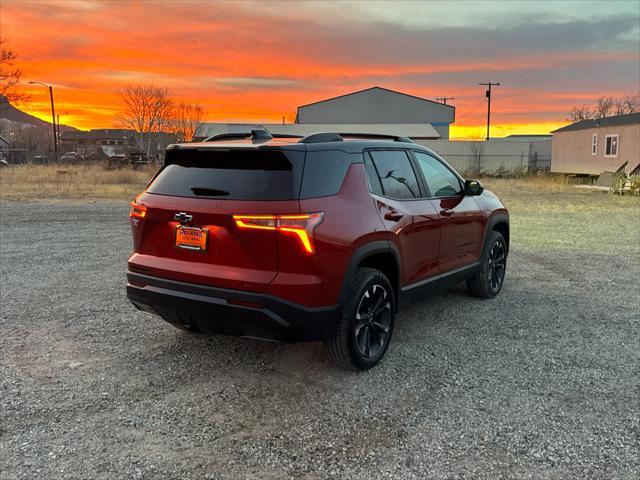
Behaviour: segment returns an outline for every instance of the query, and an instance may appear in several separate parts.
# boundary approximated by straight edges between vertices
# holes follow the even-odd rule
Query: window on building
[[[598,134],[596,133],[595,132],[592,136],[592,148],[591,153],[594,157],[597,153],[597,146]]]
[[[605,157],[618,157],[618,139],[619,137],[617,133],[612,135],[606,135],[605,140]]]
[[[399,150],[391,150],[387,151],[374,151],[370,152],[385,196],[397,199],[411,199],[420,197],[420,190],[418,184],[417,178],[406,152]]]
[[[414,151],[415,157],[426,181],[430,196],[435,197],[445,197],[456,196],[460,194],[462,189],[461,184],[457,176],[442,163],[432,156],[422,152]]]

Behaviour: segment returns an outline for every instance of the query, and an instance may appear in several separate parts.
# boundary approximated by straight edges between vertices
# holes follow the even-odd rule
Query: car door
[[[439,256],[441,273],[444,274],[474,264],[479,261],[481,255],[483,232],[485,219],[478,204],[474,198],[464,194],[463,182],[447,165],[437,158],[425,152],[413,150],[412,152],[427,189],[433,205],[439,216],[440,234]]]
[[[438,251],[440,242],[439,215],[432,203],[426,196],[413,162],[407,150],[372,150],[365,152],[365,166],[369,180],[370,188],[381,218],[386,228],[392,235],[391,239],[397,247],[400,253],[402,274],[401,285],[407,285],[439,274]]]

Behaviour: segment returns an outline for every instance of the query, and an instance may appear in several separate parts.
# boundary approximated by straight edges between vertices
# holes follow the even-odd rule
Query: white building
[[[264,127],[275,133],[305,135],[323,131],[353,133],[371,133],[390,134],[407,137],[416,140],[449,139],[449,125],[455,121],[455,107],[434,101],[378,87],[367,89],[312,103],[298,107],[295,124],[258,124],[200,123],[193,140],[199,140],[215,134],[245,132],[255,128]]]

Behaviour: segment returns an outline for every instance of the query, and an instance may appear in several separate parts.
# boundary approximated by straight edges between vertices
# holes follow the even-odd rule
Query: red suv
[[[427,291],[465,281],[470,292],[485,299],[495,296],[503,285],[509,244],[509,221],[506,207],[477,181],[465,180],[432,151],[401,137],[360,134],[317,133],[303,138],[278,135],[255,129],[250,135],[225,134],[201,143],[172,145],[167,149],[165,163],[142,194],[131,205],[130,217],[134,250],[128,262],[127,296],[138,309],[161,317],[178,328],[281,341],[324,341],[331,359],[344,368],[363,371],[377,364],[387,350],[392,335],[395,315],[404,300],[423,297]]]

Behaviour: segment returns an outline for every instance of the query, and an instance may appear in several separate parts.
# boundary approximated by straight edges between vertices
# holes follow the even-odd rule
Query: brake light
[[[130,203],[131,209],[129,214],[130,218],[133,218],[142,219],[146,216],[147,207],[143,205],[137,204],[135,200]]]
[[[314,229],[322,222],[324,214],[321,212],[316,213],[302,214],[266,215],[233,215],[236,225],[241,228],[259,229],[266,230],[275,230],[296,235],[299,239],[304,250],[308,253],[314,253],[315,250],[311,239]]]

